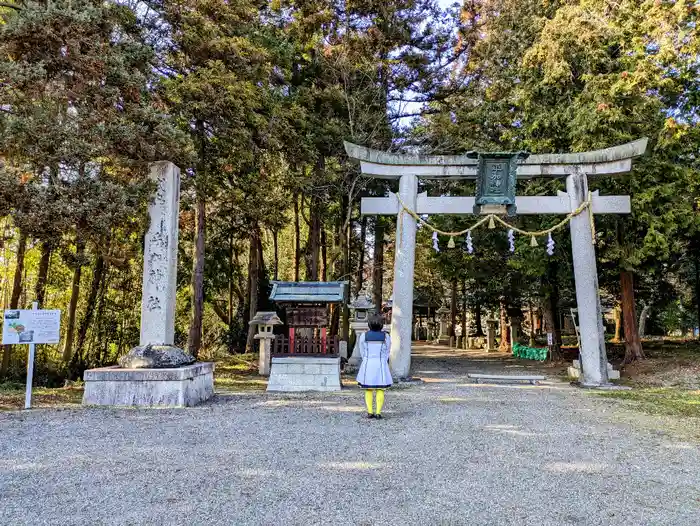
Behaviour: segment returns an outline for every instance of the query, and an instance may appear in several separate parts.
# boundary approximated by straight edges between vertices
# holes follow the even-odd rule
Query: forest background
[[[80,377],[84,369],[109,364],[138,343],[143,236],[147,226],[148,162],[168,159],[182,168],[176,342],[197,356],[243,352],[253,346],[249,317],[266,307],[270,280],[349,280],[352,295],[369,282],[376,304],[391,296],[394,220],[359,216],[359,198],[397,191],[393,182],[364,179],[344,153],[343,140],[383,150],[440,153],[526,150],[534,153],[587,151],[649,137],[649,150],[628,175],[591,179],[591,189],[633,196],[631,217],[597,217],[597,251],[603,304],[623,312],[618,336],[627,335],[627,361],[644,358],[637,325],[637,311],[648,312],[647,333],[685,333],[700,324],[699,51],[697,2],[650,0],[470,0],[446,6],[434,0],[12,0],[0,2],[0,297],[3,308],[26,308],[33,302],[63,311],[61,346],[38,346],[38,381],[49,386]],[[417,256],[416,299],[420,304],[470,310],[476,317],[499,314],[503,323],[529,305],[539,307],[548,326],[556,329],[558,312],[575,304],[568,231],[557,232],[554,256],[520,238],[511,254],[504,230],[482,231],[475,235],[473,255],[459,248],[432,251],[429,231],[421,229]],[[26,354],[20,347],[3,347],[0,379],[21,379]],[[425,182],[431,195],[474,195],[473,183]],[[563,187],[563,180],[520,181],[517,194],[552,194]],[[445,216],[429,220],[444,229],[462,230],[474,219]],[[517,225],[531,230],[552,224],[552,218],[520,217]],[[337,309],[332,330],[347,331],[346,313]]]

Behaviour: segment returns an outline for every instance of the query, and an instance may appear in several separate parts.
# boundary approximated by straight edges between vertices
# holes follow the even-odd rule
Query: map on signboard
[[[3,317],[2,344],[59,344],[60,332],[60,310],[4,310]]]

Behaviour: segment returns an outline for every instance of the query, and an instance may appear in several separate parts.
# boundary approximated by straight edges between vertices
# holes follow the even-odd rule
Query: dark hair
[[[384,324],[384,316],[377,314],[370,316],[368,323],[370,330],[375,331],[382,331]]]

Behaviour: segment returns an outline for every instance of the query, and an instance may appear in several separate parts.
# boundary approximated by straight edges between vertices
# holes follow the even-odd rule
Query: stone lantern
[[[371,314],[374,313],[375,307],[367,296],[359,296],[349,305],[351,312],[351,316],[350,327],[355,336],[355,344],[352,355],[348,361],[348,365],[352,367],[359,367],[361,360],[358,343],[361,335],[369,330],[368,320]]]
[[[276,338],[273,332],[273,326],[283,324],[276,312],[258,311],[249,324],[258,326],[258,333],[254,338],[260,342],[259,349],[259,374],[263,376],[269,376],[270,372],[271,352],[272,341]]]
[[[436,312],[439,318],[439,334],[438,339],[440,343],[449,341],[450,336],[448,329],[448,317],[450,313],[450,309],[442,305]]]

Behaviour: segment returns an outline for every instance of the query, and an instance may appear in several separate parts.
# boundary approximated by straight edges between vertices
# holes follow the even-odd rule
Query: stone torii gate
[[[362,173],[375,178],[399,179],[399,196],[405,207],[420,215],[447,214],[464,215],[475,213],[476,197],[428,197],[426,192],[418,194],[418,178],[435,179],[478,179],[481,155],[420,155],[387,153],[345,142],[345,148],[350,158],[360,161]],[[566,191],[554,196],[521,196],[515,198],[518,214],[568,214],[576,210],[589,199],[588,176],[623,173],[631,170],[633,158],[643,155],[647,146],[647,138],[618,146],[591,152],[521,156],[513,161],[510,177],[520,179],[539,177],[566,177]],[[592,227],[587,212],[573,216],[570,223],[573,261],[581,338],[580,352],[582,371],[582,385],[593,387],[608,384],[607,363]],[[391,329],[392,345],[390,353],[392,371],[400,378],[408,378],[410,371],[416,229],[416,219],[404,210],[396,196],[362,198],[361,213],[365,215],[397,215],[397,225]],[[630,196],[601,196],[595,191],[591,196],[591,210],[593,214],[627,214],[631,212]],[[482,208],[482,214],[493,210]]]

